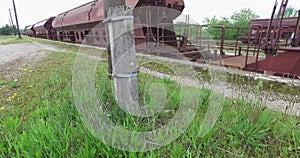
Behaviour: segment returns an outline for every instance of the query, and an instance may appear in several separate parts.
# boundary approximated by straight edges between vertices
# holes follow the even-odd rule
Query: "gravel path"
[[[30,60],[36,59],[42,57],[46,55],[48,51],[58,51],[56,48],[50,45],[41,44],[34,42],[32,43],[26,43],[16,44],[4,45],[0,45],[0,65],[2,65],[4,64],[18,59],[32,61]]]
[[[32,65],[36,62],[45,57],[49,54],[50,51],[58,51],[54,46],[33,42],[31,43],[10,44],[8,45],[0,45],[0,62],[1,78],[7,80],[16,79],[17,76],[19,76],[19,70],[27,65]]]
[[[22,44],[18,44],[4,45],[0,45],[0,65],[4,64],[5,63],[13,61],[17,59],[24,58],[28,58],[28,56],[37,55],[37,50],[39,50],[39,46],[32,44],[24,43]]]
[[[291,115],[300,116],[300,94],[298,95],[289,97],[289,101],[285,100],[283,94],[277,94],[273,92],[269,92],[263,91],[255,92],[255,87],[253,88],[246,84],[242,85],[235,84],[219,81],[213,83],[203,82],[201,83],[197,80],[190,79],[185,77],[172,76],[168,75],[158,72],[149,70],[150,69],[141,68],[140,71],[156,77],[163,78],[167,77],[176,82],[180,81],[180,85],[181,84],[188,86],[197,87],[195,86],[211,89],[209,88],[214,87],[214,91],[218,92],[224,95],[224,97],[232,99],[244,100],[248,102],[257,103],[260,105],[268,107],[270,109]],[[300,80],[296,80],[284,78],[273,76],[265,76],[261,74],[249,72],[228,69],[223,67],[213,66],[186,61],[155,56],[147,55],[138,55],[148,59],[180,64],[181,65],[209,68],[210,71],[224,72],[241,76],[250,77],[254,80],[260,79],[265,80],[286,84],[286,86],[291,86],[300,87]]]
[[[279,99],[277,95],[272,93],[260,92],[257,94],[244,85],[241,86],[223,82],[222,81],[218,81],[213,83],[203,82],[197,81],[199,80],[194,80],[184,77],[173,76],[164,74],[160,72],[153,71],[145,68],[141,68],[140,71],[148,74],[149,75],[160,78],[168,78],[183,85],[193,87],[210,89],[216,93],[222,95],[226,98],[232,99],[243,100],[250,102],[254,104],[256,103],[259,106],[265,106],[272,110],[280,112],[291,115],[300,116],[300,103],[295,101],[299,98],[299,96],[295,96],[294,100],[290,101]]]

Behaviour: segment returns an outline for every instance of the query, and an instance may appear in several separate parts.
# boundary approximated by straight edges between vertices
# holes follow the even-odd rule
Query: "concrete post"
[[[111,53],[112,76],[114,83],[114,88],[115,98],[122,109],[133,115],[139,116],[140,114],[139,98],[138,93],[138,76],[136,68],[136,63],[134,33],[134,19],[132,9],[125,6],[118,6],[116,7],[111,7],[107,13],[106,26],[108,27],[109,37],[109,41]]]

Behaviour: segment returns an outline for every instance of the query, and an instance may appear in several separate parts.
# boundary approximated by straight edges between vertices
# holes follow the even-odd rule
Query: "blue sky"
[[[226,16],[226,17],[230,16],[233,12],[238,11],[244,8],[249,8],[263,18],[269,18],[276,0],[204,0],[185,0],[186,7],[183,14],[190,14],[191,19],[201,24],[206,17],[210,18],[216,15],[218,17]],[[55,16],[64,11],[71,9],[92,0],[15,0],[18,12],[20,27],[23,28],[27,25],[32,24],[52,16]],[[0,26],[2,26],[9,23],[9,13],[8,9],[13,7],[12,0],[1,0],[0,7]],[[300,9],[300,0],[289,0],[288,6],[291,6],[295,8]],[[277,1],[281,4],[281,0]]]

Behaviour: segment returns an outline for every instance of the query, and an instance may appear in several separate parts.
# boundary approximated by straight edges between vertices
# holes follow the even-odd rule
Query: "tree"
[[[255,14],[255,12],[250,9],[240,9],[242,10],[233,13],[229,18],[227,17],[222,17],[219,19],[215,16],[211,19],[207,18],[203,21],[208,25],[208,29],[207,30],[214,39],[220,39],[221,37],[221,31],[218,31],[211,26],[217,26],[215,25],[223,26],[227,26],[246,27],[250,27],[250,21],[259,17],[259,16]],[[235,39],[238,34],[237,29],[227,29],[225,39],[226,39],[230,40]],[[243,29],[242,29],[240,33],[240,35],[247,34],[245,33],[249,30]]]
[[[256,19],[260,17],[255,13],[255,12],[248,8],[244,9],[242,9],[238,12],[234,12],[232,16],[230,17],[233,25],[234,26],[247,28],[250,27],[250,22],[252,19]],[[241,29],[239,35],[246,35],[248,31],[248,29]],[[235,34],[234,38],[235,38],[237,34],[237,30],[231,30],[235,32],[234,34]]]
[[[234,26],[241,26],[246,27],[250,26],[250,23],[249,22],[253,19],[255,19],[259,17],[259,16],[255,14],[255,12],[248,8],[246,9],[242,9],[238,12],[234,12],[231,16],[230,18]]]
[[[283,17],[285,18],[296,17],[298,16],[298,10],[295,8],[290,6],[286,8],[285,12]],[[278,14],[276,12],[274,15],[275,19],[276,18]]]
[[[14,31],[18,31],[17,30],[15,26],[12,27],[7,24],[6,25],[0,28],[0,35],[12,35]]]
[[[288,7],[287,7],[285,11],[284,18],[295,17],[298,15],[298,10],[297,9],[290,6]]]
[[[215,30],[217,29],[212,27],[215,26],[232,26],[232,24],[228,18],[224,17],[222,17],[219,19],[215,16],[211,19],[207,18],[205,19],[205,23],[208,25],[207,30],[211,36],[215,39],[220,39],[221,37],[221,31],[219,30]]]

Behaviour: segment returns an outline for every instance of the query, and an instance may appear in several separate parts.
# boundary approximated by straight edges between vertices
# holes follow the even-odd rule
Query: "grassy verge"
[[[222,70],[211,70],[205,67],[193,67],[193,72],[197,79],[201,81],[207,82],[211,82],[212,75],[218,76],[218,80],[222,81],[239,88],[247,89],[253,93],[257,93],[258,87],[260,95],[264,93],[267,94],[271,94],[278,98],[292,103],[295,102],[300,102],[300,87],[295,86],[268,80],[255,80],[254,78],[247,76],[242,76],[238,74],[233,74],[229,72],[222,72]],[[162,72],[162,73],[174,75],[174,72],[171,71],[177,69],[177,72],[186,71],[183,65],[174,64],[166,62],[155,60],[149,61],[145,64],[140,66],[150,69],[154,71]],[[142,63],[144,59],[140,59]]]
[[[200,96],[199,107],[194,120],[185,133],[169,145],[154,151],[139,153],[127,152],[115,149],[103,143],[93,136],[85,127],[78,113],[73,101],[72,90],[72,71],[75,57],[74,50],[66,46],[65,49],[70,53],[52,52],[47,59],[42,60],[32,68],[26,68],[20,80],[16,83],[8,79],[0,81],[0,85],[2,85],[0,105],[0,157],[297,157],[300,153],[300,119],[295,117],[273,112],[264,108],[251,105],[245,100],[226,100],[221,115],[212,130],[203,137],[198,137],[199,130],[210,101],[211,92],[205,89],[201,90]],[[107,106],[106,111],[115,123],[125,128],[138,131],[150,130],[158,127],[169,121],[177,111],[181,94],[177,84],[167,79],[160,80],[141,74],[140,81],[141,86],[148,80],[166,85],[170,99],[165,109],[171,112],[158,114],[148,119],[133,118],[119,109],[112,98],[111,82],[107,78],[107,64],[100,61],[96,73],[96,83],[97,89]],[[142,93],[148,87],[146,86],[140,89]]]
[[[43,39],[32,38],[28,37],[23,37],[28,41],[34,42],[33,41],[40,43],[41,44],[42,44],[54,46],[58,49],[64,51],[79,52],[85,54],[93,55],[96,56],[107,57],[107,53],[102,51],[101,50],[101,54],[99,54],[99,50],[94,48],[83,46],[82,47],[78,45],[68,44],[61,42],[49,40]]]
[[[20,39],[16,36],[0,36],[0,45],[4,45],[15,44],[23,43],[27,43],[30,41],[26,40],[27,38],[27,37]]]

